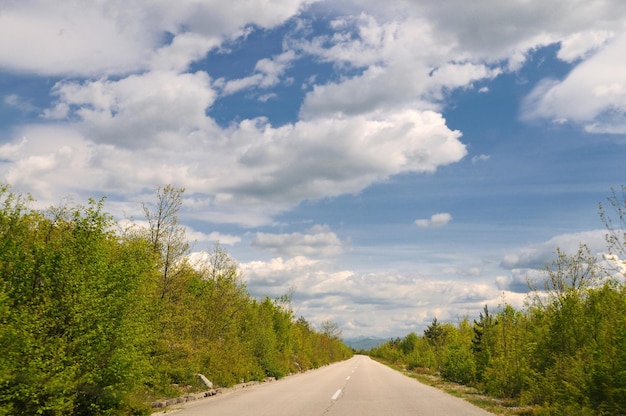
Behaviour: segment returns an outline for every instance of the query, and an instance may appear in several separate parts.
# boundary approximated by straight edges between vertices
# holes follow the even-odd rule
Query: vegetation
[[[602,266],[584,245],[572,256],[557,250],[553,264],[546,267],[543,285],[532,284],[525,308],[518,311],[504,301],[494,313],[486,307],[472,323],[466,317],[455,325],[434,320],[421,335],[412,333],[403,338],[393,339],[369,352],[372,356],[423,374],[439,374],[443,379],[474,387],[483,393],[503,400],[513,407],[520,409],[520,414],[553,415],[607,415],[626,414],[626,284],[624,280],[624,261],[626,241],[626,188],[622,187],[621,194],[613,191],[609,201],[618,220],[613,220],[601,205],[601,218],[608,230],[607,241],[612,264]]]
[[[202,267],[190,264],[188,259],[189,245],[177,217],[184,190],[167,186],[158,190],[156,204],[143,206],[149,227],[132,226],[122,230],[104,208],[104,200],[90,200],[86,206],[61,206],[42,211],[31,209],[31,198],[13,194],[6,184],[0,187],[0,361],[0,415],[103,415],[148,414],[147,402],[156,397],[177,394],[176,386],[197,385],[197,373],[203,373],[217,385],[228,386],[243,380],[259,380],[268,376],[281,377],[289,373],[316,367],[350,356],[351,352],[337,336],[337,327],[327,322],[323,331],[317,331],[302,317],[296,319],[286,297],[277,300],[252,298],[247,291],[236,262],[218,245],[210,252],[210,262]]]

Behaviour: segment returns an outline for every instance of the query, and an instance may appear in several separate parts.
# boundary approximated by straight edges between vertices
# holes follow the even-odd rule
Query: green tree
[[[454,327],[448,324],[443,324],[438,321],[436,317],[435,317],[432,322],[424,331],[424,337],[430,346],[432,347],[436,363],[436,371],[441,371],[444,363],[447,345],[451,331],[454,331]]]
[[[478,382],[483,381],[484,372],[488,366],[495,347],[495,326],[497,325],[497,321],[494,316],[489,313],[488,306],[485,304],[483,311],[479,313],[479,320],[474,320],[473,331],[473,336],[471,349],[474,355],[476,366],[476,375]]]
[[[476,365],[472,349],[472,343],[474,332],[469,323],[468,318],[465,318],[458,323],[456,330],[451,332],[449,343],[443,365],[442,376],[448,380],[463,384],[470,384],[476,379]]]
[[[405,356],[407,356],[414,352],[418,344],[419,338],[414,332],[410,332],[400,343],[400,348]]]
[[[498,323],[493,354],[485,373],[485,386],[487,391],[500,397],[507,398],[515,398],[520,396],[524,390],[529,373],[529,360],[531,351],[529,349],[524,336],[525,332],[525,317],[521,312],[514,309],[511,305],[506,304],[498,314],[497,319]]]

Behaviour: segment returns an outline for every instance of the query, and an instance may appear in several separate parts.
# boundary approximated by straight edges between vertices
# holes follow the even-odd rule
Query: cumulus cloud
[[[253,247],[268,251],[274,254],[292,256],[307,256],[322,257],[338,255],[344,251],[345,242],[341,241],[339,237],[326,225],[316,225],[305,232],[307,233],[274,234],[257,232],[251,243]]]
[[[11,143],[11,142],[0,145],[0,159],[5,161],[12,162],[14,157],[18,155],[20,150],[26,143],[26,138],[22,136],[22,139]]]
[[[80,8],[76,2],[64,2],[56,5],[43,1],[24,1],[26,2],[5,3],[0,17],[0,37],[13,40],[0,46],[0,66],[17,71],[25,71],[48,75],[57,74],[93,74],[101,72],[125,72],[136,68],[145,62],[156,39],[156,33],[149,26],[140,31],[139,19],[131,19],[124,12],[134,8],[133,6],[108,9],[106,5],[93,3]]]
[[[578,33],[589,33],[623,29],[623,17],[626,12],[626,6],[620,1],[600,2],[588,2],[581,0],[576,0],[572,3],[559,0],[531,0],[523,2],[500,2],[496,0],[484,1],[479,4],[470,3],[459,0],[440,2],[433,0],[414,2],[407,0],[397,0],[390,3],[407,7],[411,12],[428,18],[434,25],[436,31],[453,36],[461,49],[475,56],[482,56],[490,60],[508,59],[515,56],[517,50],[523,53],[539,46],[562,41]],[[391,7],[388,1],[384,7]]]
[[[588,131],[594,133],[606,133],[623,134],[626,130],[626,119],[623,115],[626,111],[626,64],[622,58],[626,49],[626,36],[622,35],[607,43],[605,47],[581,63],[563,80],[547,79],[538,84],[525,99],[522,108],[522,116],[528,120],[545,118],[560,122],[569,121],[582,125]]]
[[[285,260],[281,257],[274,258],[269,261],[254,261],[241,264],[248,287],[255,295],[276,297],[286,293],[293,287],[297,287],[302,279],[318,273],[318,269],[323,269],[325,268],[320,261],[311,259],[304,256],[297,256]],[[295,279],[300,279],[297,284]]]
[[[452,219],[451,214],[447,213],[437,213],[432,215],[429,219],[421,219],[415,220],[415,224],[419,227],[423,228],[434,227],[441,227],[447,225]]]
[[[25,1],[4,3],[0,16],[0,36],[13,41],[0,45],[0,66],[15,71],[23,71],[47,75],[67,74],[71,75],[122,74],[149,68],[168,69],[183,69],[192,61],[201,57],[210,49],[220,44],[222,40],[242,36],[246,25],[256,25],[266,29],[282,23],[310,1],[292,0],[277,2],[266,0],[253,0],[246,3],[246,7],[230,7],[219,0],[163,2],[147,3],[135,0],[127,1],[111,0],[99,2],[82,3],[71,1],[55,4],[41,0]],[[164,47],[162,42],[165,33],[174,35],[171,45]]]
[[[274,127],[265,119],[245,120],[236,125],[223,129],[204,113],[215,97],[206,73],[184,74],[153,72],[116,81],[96,81],[84,83],[59,83],[56,88],[59,102],[72,107],[72,119],[79,118],[66,124],[26,126],[17,131],[19,136],[29,140],[11,156],[14,163],[2,165],[3,173],[14,185],[22,185],[36,197],[98,189],[106,193],[128,194],[165,183],[182,184],[196,196],[192,206],[198,210],[211,211],[213,220],[253,224],[268,223],[273,215],[289,209],[304,200],[359,192],[371,184],[401,173],[434,172],[438,167],[459,161],[467,152],[458,132],[448,129],[439,113],[409,110],[393,113],[376,113],[342,118],[325,118]],[[43,171],[34,171],[33,160],[42,161],[65,145],[73,151],[73,163],[63,166],[51,160],[47,172],[59,167],[55,175],[42,176]],[[54,145],[39,146],[47,137],[55,137]],[[43,180],[48,184],[34,187],[34,182]],[[63,175],[71,168],[73,174]]]
[[[357,74],[335,81],[315,86],[306,96],[301,111],[301,116],[306,119],[324,114],[355,114],[371,111],[382,106],[386,108],[402,108],[407,106],[424,109],[436,109],[445,89],[470,86],[473,81],[494,78],[502,71],[498,68],[465,59],[453,58],[454,40],[444,34],[434,32],[430,22],[418,16],[410,16],[403,20],[379,21],[376,17],[362,13],[356,17],[335,27],[336,34],[319,36],[307,41],[300,39],[291,46],[302,53],[316,56],[320,59],[350,68],[363,68]],[[415,39],[420,40],[420,48],[415,47]]]
[[[513,2],[484,1],[479,5],[462,1],[437,2],[433,1],[412,2],[404,0],[386,1],[384,7],[365,0],[355,0],[366,12],[351,20],[345,18],[335,25],[337,35],[315,38],[301,48],[329,61],[364,69],[359,74],[340,81],[317,86],[308,94],[302,109],[302,117],[323,112],[339,112],[361,111],[382,102],[387,106],[404,105],[411,101],[422,108],[432,108],[449,88],[469,87],[474,81],[493,78],[503,71],[517,71],[524,65],[530,53],[544,46],[558,45],[557,58],[569,63],[580,63],[565,80],[547,80],[539,85],[527,99],[522,113],[525,119],[545,118],[562,121],[567,119],[580,124],[589,132],[623,134],[626,129],[623,98],[624,80],[623,56],[625,48],[623,40],[625,5],[618,1],[564,3],[560,0]],[[414,48],[414,39],[419,39],[420,47]],[[402,10],[403,18],[398,18],[398,10]]]
[[[102,172],[97,169],[90,169],[89,165],[94,149],[92,144],[84,141],[80,135],[73,129],[60,126],[53,127],[47,126],[31,126],[21,131],[20,139],[5,144],[0,147],[0,153],[3,157],[2,174],[5,181],[17,189],[26,190],[36,196],[42,206],[47,206],[58,203],[62,197],[76,195],[88,189],[93,197],[93,189],[102,189]]]
[[[154,71],[167,71],[182,72],[187,70],[190,64],[204,57],[208,51],[220,45],[222,39],[192,32],[184,32],[175,35],[170,43],[155,50],[149,62],[149,68]]]
[[[606,42],[614,36],[614,33],[609,31],[593,31],[580,32],[574,33],[561,41],[561,45],[557,55],[558,58],[567,62],[572,62],[579,59],[583,59],[602,47]]]
[[[189,73],[181,74],[169,71],[154,71],[143,74],[132,75],[116,81],[107,80],[89,81],[82,83],[70,81],[63,81],[56,84],[52,90],[58,101],[49,114],[58,113],[66,117],[78,118],[80,122],[73,125],[87,137],[97,143],[107,143],[130,148],[145,147],[147,143],[169,142],[176,145],[174,140],[198,130],[207,130],[211,124],[205,113],[214,101],[216,94],[211,87],[210,77],[204,72]],[[72,113],[66,115],[55,109],[59,107],[73,109]]]
[[[273,87],[279,84],[283,75],[290,64],[295,58],[295,52],[290,50],[276,56],[272,59],[264,58],[258,61],[255,66],[255,73],[245,78],[235,79],[226,81],[222,91],[223,96],[233,94],[242,90],[254,87],[263,88],[268,88]]]
[[[233,134],[234,141],[251,143],[238,160],[237,174],[225,179],[224,190],[266,200],[287,199],[294,201],[359,192],[370,184],[400,173],[415,172],[434,172],[438,167],[460,160],[466,153],[465,147],[458,139],[460,132],[449,130],[440,114],[410,110],[393,113],[374,113],[350,117],[335,118],[331,117],[299,122],[274,129],[262,120],[245,120]]]

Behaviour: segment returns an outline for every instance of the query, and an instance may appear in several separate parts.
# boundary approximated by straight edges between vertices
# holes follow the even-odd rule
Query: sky
[[[626,181],[626,2],[567,0],[449,0],[278,0],[182,0],[0,1],[0,182],[9,183],[15,192],[33,195],[35,209],[106,196],[105,209],[119,219],[143,220],[142,203],[154,202],[156,189],[169,184],[186,189],[180,215],[196,260],[217,242],[238,262],[250,294],[259,298],[291,294],[293,311],[317,326],[328,319],[340,324],[344,337],[369,336],[389,337],[421,332],[433,320],[455,323],[464,317],[475,318],[485,305],[496,308],[505,302],[521,308],[528,291],[527,279],[538,276],[557,251],[573,252],[584,242],[595,255],[607,252],[597,206]]]

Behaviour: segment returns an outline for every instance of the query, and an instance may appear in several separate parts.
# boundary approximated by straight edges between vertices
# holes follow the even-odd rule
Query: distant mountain
[[[345,344],[356,350],[369,350],[382,344],[388,341],[388,338],[372,337],[368,337],[360,336],[362,337],[351,338],[343,340]]]

